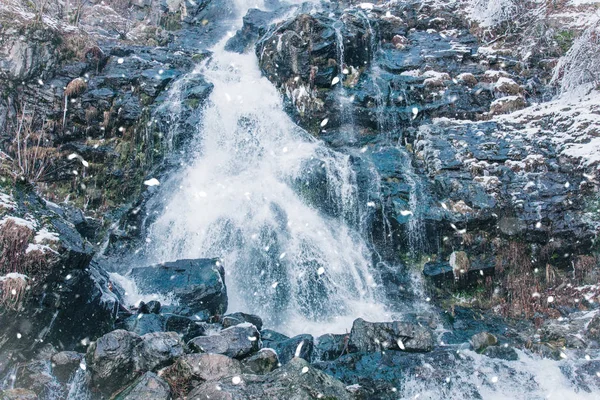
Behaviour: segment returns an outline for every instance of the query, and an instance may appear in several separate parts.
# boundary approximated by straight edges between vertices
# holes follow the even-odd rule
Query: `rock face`
[[[157,293],[165,295],[170,294],[182,305],[174,310],[178,314],[186,316],[198,315],[202,320],[207,320],[212,316],[224,314],[227,308],[227,293],[225,283],[223,267],[217,259],[199,259],[197,260],[180,260],[159,265],[142,268],[134,268],[131,272],[131,276],[136,282],[141,292],[149,294]]]
[[[398,350],[412,352],[427,352],[432,350],[435,344],[431,330],[413,323],[396,321],[392,322],[372,323],[360,319],[354,321],[350,336],[350,345],[359,352],[373,352],[385,350]]]
[[[0,207],[0,274],[3,278],[0,282],[0,290],[15,294],[7,297],[0,306],[3,310],[0,314],[0,336],[7,338],[21,338],[17,340],[0,340],[0,374],[12,361],[12,354],[22,353],[27,358],[41,347],[42,342],[56,345],[65,350],[83,349],[82,342],[92,340],[112,329],[119,302],[118,296],[110,290],[109,276],[91,260],[95,250],[73,227],[64,209],[44,201],[34,193],[30,186],[18,183],[6,194],[4,187],[0,187],[0,195],[6,205]],[[9,182],[6,177],[2,177],[4,183]],[[29,289],[25,292],[21,291],[28,285]],[[3,279],[13,275],[15,279]],[[23,281],[24,286],[17,286]]]

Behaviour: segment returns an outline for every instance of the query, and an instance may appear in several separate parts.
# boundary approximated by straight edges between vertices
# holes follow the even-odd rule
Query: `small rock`
[[[189,342],[190,348],[207,353],[223,354],[230,357],[240,359],[258,351],[260,344],[260,334],[254,325],[248,323],[245,323],[222,330],[217,335],[205,336],[201,336],[193,339]]]
[[[194,387],[206,381],[215,381],[222,378],[241,374],[242,367],[239,361],[220,354],[212,354],[203,353],[199,354],[188,354],[181,357],[172,365],[165,369],[161,370],[161,375],[174,387],[181,388],[182,393],[186,393]]]
[[[56,377],[59,381],[63,382],[67,382],[72,375],[79,367],[83,358],[84,358],[84,354],[79,353],[72,351],[64,351],[55,354],[51,357],[52,367],[52,375]]]
[[[176,358],[184,355],[184,344],[175,332],[156,332],[146,334],[141,337],[142,341],[138,346],[136,350],[138,359],[137,364],[138,369],[144,371],[152,371],[170,364]]]
[[[279,361],[277,354],[273,349],[264,348],[257,353],[250,357],[242,361],[242,371],[245,373],[261,375],[268,373],[272,371],[278,367]]]
[[[281,364],[286,364],[295,357],[296,357],[297,352],[299,357],[310,362],[311,362],[314,345],[314,340],[312,336],[307,334],[299,335],[292,338],[277,342],[271,342],[269,346],[275,350]]]
[[[139,378],[132,384],[116,396],[113,400],[167,400],[171,399],[171,393],[169,385],[161,378],[152,372],[147,372]]]
[[[479,352],[483,351],[485,349],[490,346],[495,346],[498,342],[497,338],[493,334],[486,332],[481,332],[472,336],[470,340],[471,345],[474,351]]]
[[[485,349],[482,354],[488,357],[510,361],[515,361],[519,359],[518,355],[515,349],[511,347],[505,346],[493,346]]]
[[[588,339],[600,342],[600,313],[597,313],[590,321],[585,329],[585,335]]]
[[[224,317],[222,323],[223,327],[226,328],[240,324],[246,322],[253,324],[259,331],[262,330],[263,323],[261,318],[255,315],[238,312],[229,314]]]
[[[359,352],[376,352],[384,350],[398,350],[412,352],[428,352],[432,350],[434,346],[434,341],[432,333],[430,329],[413,323],[397,321],[389,322],[371,323],[359,318],[354,321],[350,336],[350,345]]]

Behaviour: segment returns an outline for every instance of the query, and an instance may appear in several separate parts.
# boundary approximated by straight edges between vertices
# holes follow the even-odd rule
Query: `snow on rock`
[[[37,222],[28,220],[22,218],[11,216],[7,216],[0,220],[0,226],[2,226],[8,222],[9,221],[11,221],[15,224],[20,226],[24,226],[32,230],[35,230],[37,226]]]
[[[2,208],[6,210],[14,210],[16,206],[16,204],[13,200],[11,196],[5,193],[1,192],[0,193],[0,208]]]

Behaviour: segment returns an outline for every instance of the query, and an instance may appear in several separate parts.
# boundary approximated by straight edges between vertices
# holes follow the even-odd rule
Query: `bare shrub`
[[[552,82],[560,88],[561,92],[566,92],[585,85],[590,85],[597,88],[600,83],[600,18],[585,30],[580,37],[576,39],[572,46],[565,55],[559,61],[554,71]]]

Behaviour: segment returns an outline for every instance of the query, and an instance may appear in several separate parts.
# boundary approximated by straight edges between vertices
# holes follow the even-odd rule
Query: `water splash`
[[[214,50],[212,59],[201,70],[214,87],[199,130],[197,147],[191,165],[177,178],[179,186],[166,205],[164,212],[151,228],[150,241],[146,254],[152,263],[184,258],[221,257],[226,267],[230,309],[257,313],[265,318],[267,324],[287,333],[341,331],[348,328],[355,317],[366,316],[380,320],[388,319],[371,267],[371,252],[360,231],[360,224],[369,208],[359,203],[356,179],[349,156],[333,152],[293,124],[284,111],[280,95],[267,79],[262,77],[254,56],[224,52],[224,40]],[[310,202],[311,197],[333,205],[334,213],[318,209],[319,201]],[[298,181],[306,183],[298,187]]]

